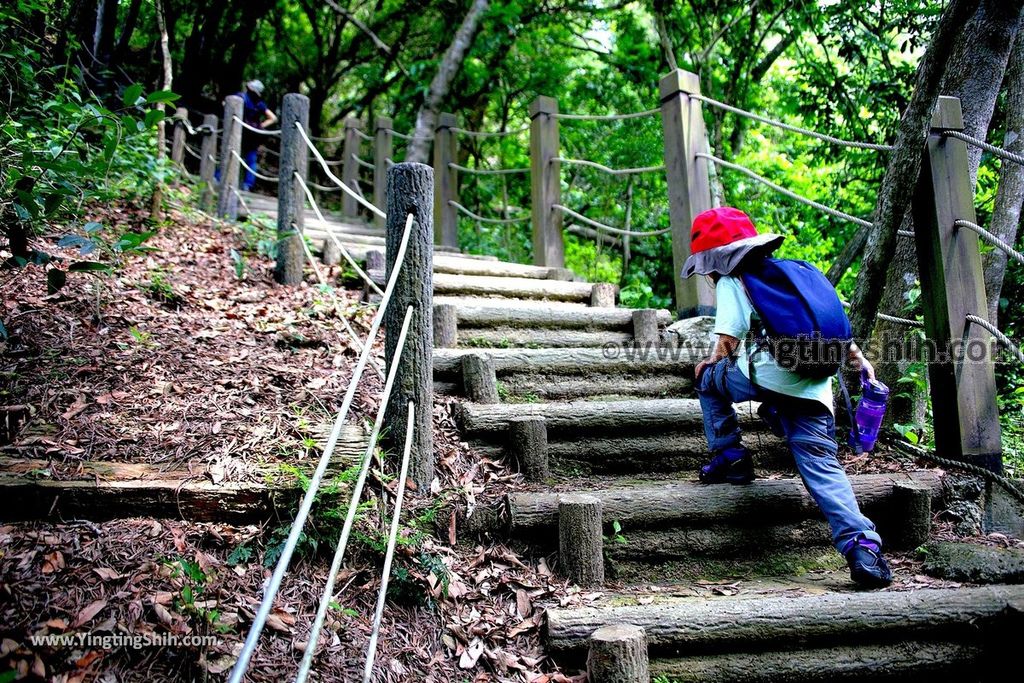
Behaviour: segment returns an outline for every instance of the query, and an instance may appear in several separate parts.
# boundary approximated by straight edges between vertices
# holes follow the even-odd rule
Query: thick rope
[[[295,682],[301,683],[307,679],[329,606],[333,598],[335,581],[343,559],[372,460],[373,452],[378,440],[388,405],[390,401],[397,372],[406,343],[412,315],[414,309],[409,305],[401,328],[396,348],[389,369],[375,420],[361,464],[359,474],[355,483],[344,523],[335,551],[331,566],[306,647]]]
[[[449,200],[448,203],[459,211],[476,220],[484,223],[501,224],[509,224],[526,222],[530,220],[529,216],[520,217],[516,218],[502,219],[489,218],[481,216],[473,212],[461,204],[453,200]]]
[[[665,165],[618,169],[614,169],[596,162],[586,160],[558,157],[554,157],[549,161],[573,165],[580,165],[594,168],[609,174],[617,176],[665,171]]]
[[[386,601],[387,591],[395,548],[398,536],[400,518],[404,497],[414,431],[414,418],[416,406],[412,400],[408,402],[407,429],[393,513],[383,567],[381,580],[364,670],[363,683],[370,683],[376,652],[382,617]]]
[[[258,134],[269,136],[281,136],[281,129],[269,130],[255,127],[248,124],[236,116],[232,119],[241,125],[242,127]]]
[[[453,162],[449,162],[448,167],[457,171],[469,174],[478,175],[505,175],[529,173],[531,169],[527,168],[489,169],[471,168],[460,165]]]
[[[784,188],[743,166],[726,161],[712,155],[698,152],[695,156],[706,159],[720,166],[738,171],[776,191],[785,196],[837,218],[865,227],[871,227],[873,223],[809,199]]]
[[[907,238],[914,238],[916,234],[912,231],[904,230],[897,230],[897,236]]]
[[[353,153],[351,157],[358,165],[371,170],[374,170],[375,168],[374,164],[364,160],[360,158],[360,157]]]
[[[373,141],[374,137],[358,128],[353,128],[355,135],[361,139],[367,141]]]
[[[644,111],[624,114],[600,115],[572,114],[561,113],[551,114],[552,117],[558,119],[597,121],[616,121],[654,116],[660,113],[660,109],[652,109]]]
[[[449,129],[453,132],[471,137],[480,138],[504,137],[521,134],[530,130],[530,128],[526,127],[509,131],[495,131],[491,132],[481,131],[474,131],[456,127],[453,127]]]
[[[959,469],[982,477],[999,485],[1020,502],[1024,504],[1024,492],[1010,479],[995,473],[981,466],[974,464],[939,456],[923,448],[904,442],[897,441],[893,443],[894,447],[910,455],[931,461],[949,468]]]
[[[985,151],[989,152],[998,157],[1024,166],[1024,155],[1018,154],[996,146],[962,132],[954,130],[941,131],[942,135],[959,139],[978,147]]]
[[[263,598],[229,678],[229,683],[241,683],[266,623],[298,541],[309,515],[324,475],[329,464],[357,390],[358,385],[369,359],[372,342],[376,338],[402,268],[411,232],[412,218],[410,213],[397,255],[396,261],[380,304],[374,317],[364,345],[360,354],[327,443],[316,468],[310,479],[298,511],[277,563],[265,590]]]
[[[307,183],[311,187],[324,192],[339,192],[340,188],[336,186],[327,186],[323,185],[310,181]]]
[[[397,132],[398,131],[392,131],[392,135],[397,138],[403,140],[411,141],[421,139],[425,141],[429,141],[433,140],[433,136],[429,135],[423,138],[417,138],[413,135],[406,134]]]
[[[853,148],[880,151],[890,151],[894,148],[889,145],[846,140],[811,130],[795,126],[759,115],[727,104],[709,97],[702,95],[690,93],[689,97],[738,115],[788,131],[818,139],[835,145]]]
[[[925,326],[923,322],[911,319],[894,316],[882,313],[877,313],[876,317],[880,320],[915,328],[922,328]]]
[[[1006,255],[1019,263],[1024,264],[1024,255],[992,233],[973,222],[961,219],[958,219],[953,222],[956,227],[961,227],[969,229],[975,232],[986,242],[992,246],[1002,250]]]
[[[342,255],[365,282],[372,289],[379,295],[383,295],[383,293],[370,277],[357,263],[342,243],[333,232],[321,211],[309,187],[304,179],[296,172],[295,177],[299,182],[307,198],[317,217],[323,225],[328,237],[339,250]]]
[[[376,215],[382,218],[386,218],[386,213],[369,202],[350,188],[340,179],[332,173],[324,158],[312,143],[302,126],[300,122],[296,121],[295,124],[301,136],[320,164],[324,172],[330,180],[336,184],[346,193],[350,195]]]
[[[279,182],[278,178],[262,175],[254,169],[247,165],[245,161],[232,149],[231,153],[234,158],[248,171],[255,177],[265,181],[275,183]]]
[[[552,208],[558,210],[575,219],[591,226],[599,230],[619,235],[635,237],[648,237],[666,234],[670,232],[672,228],[667,228],[649,232],[625,230],[607,225],[591,219],[560,204],[553,204]]]
[[[189,155],[198,160],[202,161],[202,156],[200,152],[196,151],[190,146],[187,144],[184,145],[184,149]]]
[[[1018,345],[990,322],[978,316],[971,314],[967,314],[966,320],[982,327],[992,334],[1021,364],[1024,364],[1024,353]]]

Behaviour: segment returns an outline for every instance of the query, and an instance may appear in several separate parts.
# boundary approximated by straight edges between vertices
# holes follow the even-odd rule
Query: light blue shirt
[[[788,396],[816,400],[823,404],[833,412],[832,378],[814,379],[803,377],[778,365],[766,349],[755,351],[752,356],[748,355],[749,335],[752,320],[757,314],[739,278],[732,276],[722,276],[716,286],[717,312],[714,329],[714,334],[725,334],[741,340],[737,363],[743,375],[758,386]]]

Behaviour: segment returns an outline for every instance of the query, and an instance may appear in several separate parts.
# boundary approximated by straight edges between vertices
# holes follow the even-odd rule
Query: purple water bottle
[[[884,384],[876,380],[869,380],[866,372],[862,370],[862,395],[856,406],[853,419],[856,429],[851,429],[849,437],[850,446],[863,452],[870,452],[874,448],[885,413],[889,395],[889,388]]]

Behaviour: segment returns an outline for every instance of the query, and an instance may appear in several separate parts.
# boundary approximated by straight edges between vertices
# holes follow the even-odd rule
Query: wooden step
[[[545,267],[500,261],[480,261],[455,257],[442,254],[436,254],[433,260],[433,271],[437,273],[505,277],[514,277],[544,280],[575,280],[572,272],[565,269]]]
[[[561,303],[524,300],[496,302],[492,299],[476,297],[453,297],[440,295],[434,298],[434,305],[451,304],[457,308],[459,328],[487,328],[492,327],[566,329],[595,332],[600,331],[633,332],[633,309],[580,306]],[[664,327],[671,322],[671,314],[666,310],[658,310],[658,324]]]
[[[639,376],[666,375],[692,376],[694,367],[704,356],[687,348],[635,349],[627,347],[606,349],[588,348],[552,348],[536,349],[524,348],[456,349],[438,348],[433,351],[434,378],[446,380],[460,380],[462,359],[465,355],[485,355],[493,360],[499,379],[507,375],[532,373],[538,376],[553,375],[590,376],[617,373]]]
[[[537,299],[547,301],[558,301],[581,304],[589,304],[593,287],[592,283],[527,278],[460,274],[435,272],[433,278],[433,291],[437,296],[464,295],[488,298],[514,298]],[[384,270],[368,270],[368,274],[375,283],[382,287],[385,280]]]
[[[606,598],[611,605],[547,610],[546,643],[561,663],[582,663],[591,633],[604,625],[633,624],[646,629],[652,676],[663,675],[674,681],[710,683],[855,681],[870,680],[1006,680],[1004,649],[1022,624],[1024,586],[934,588],[900,592],[851,592],[781,597],[776,595],[662,599],[651,604],[615,604],[616,596]],[[986,672],[999,675],[990,679]]]

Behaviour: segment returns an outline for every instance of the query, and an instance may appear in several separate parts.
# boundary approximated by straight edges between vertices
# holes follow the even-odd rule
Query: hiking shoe
[[[853,545],[845,554],[852,580],[859,585],[868,588],[881,588],[891,585],[893,578],[892,573],[877,544],[862,539],[853,543]]]
[[[740,446],[725,449],[715,455],[709,463],[701,468],[699,474],[699,481],[704,484],[711,484],[728,483],[738,485],[743,485],[751,483],[755,477],[752,461],[748,451],[744,447]]]
[[[757,414],[766,424],[769,428],[772,434],[780,438],[785,438],[785,432],[778,414],[776,407],[770,404],[762,402],[757,409]]]

